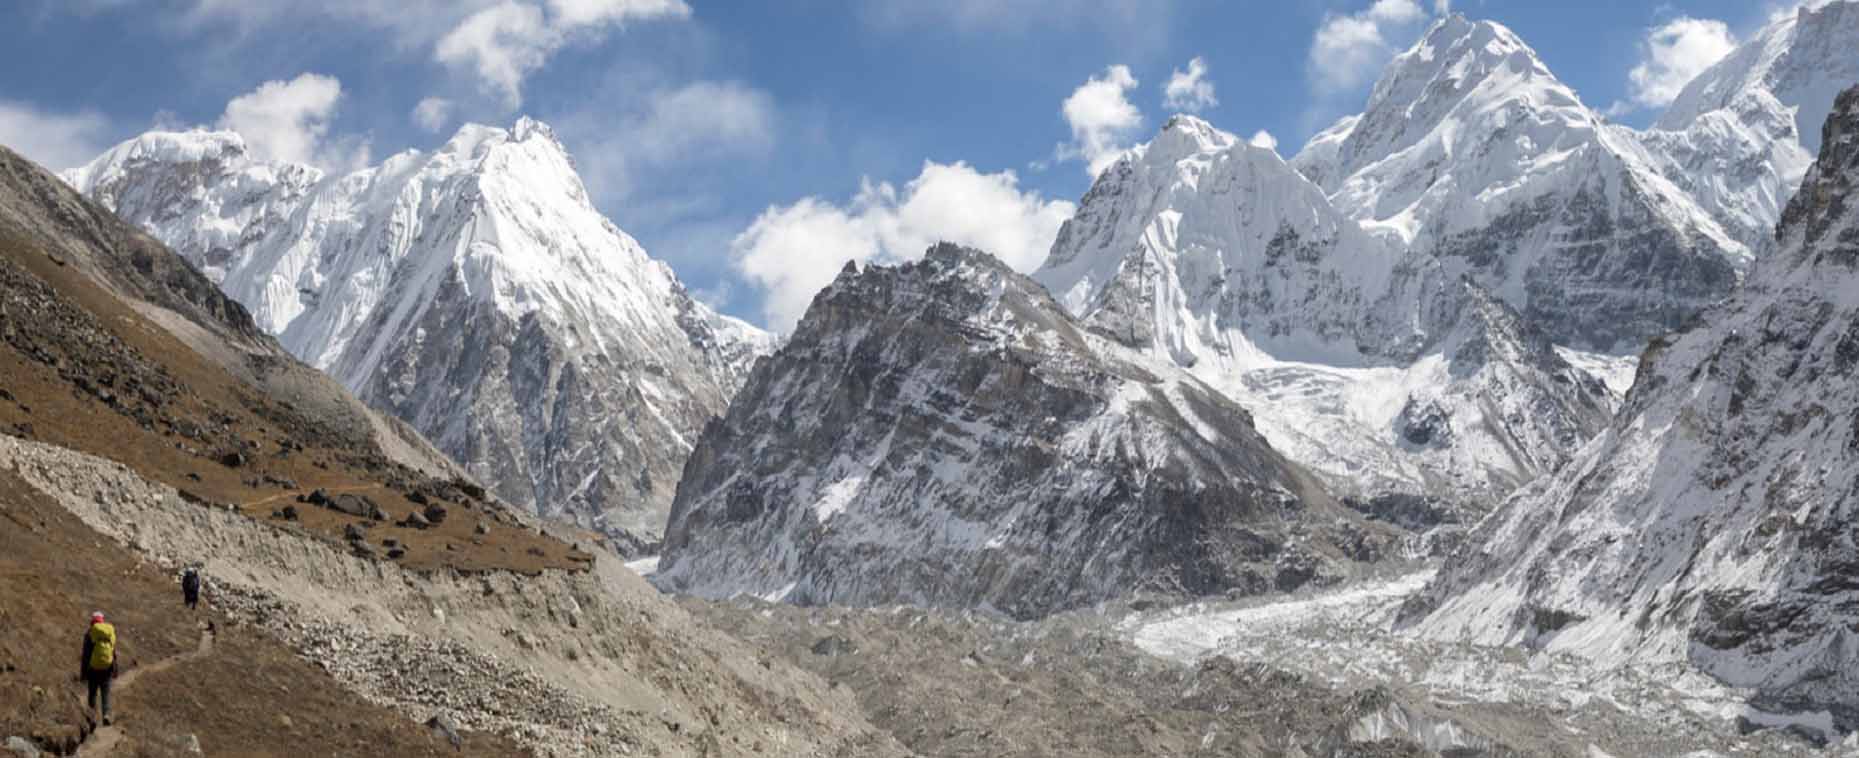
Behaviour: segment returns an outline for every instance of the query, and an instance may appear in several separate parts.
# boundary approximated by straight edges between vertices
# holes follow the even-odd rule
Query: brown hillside
[[[188,493],[204,505],[228,504],[252,516],[337,541],[351,523],[370,528],[367,541],[384,557],[387,538],[403,547],[399,560],[410,568],[523,571],[584,569],[591,556],[527,528],[468,483],[431,475],[447,464],[426,464],[423,440],[368,413],[329,380],[297,362],[252,327],[249,317],[179,257],[70,190],[53,176],[0,147],[0,430],[112,459]],[[368,497],[385,513],[381,523],[297,501],[317,490]],[[429,529],[392,525],[429,506],[444,508],[447,518]],[[292,505],[295,520],[279,512]]]

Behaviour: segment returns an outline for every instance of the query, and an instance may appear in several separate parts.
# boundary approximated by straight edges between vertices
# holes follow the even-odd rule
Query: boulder
[[[365,496],[352,494],[341,494],[327,499],[327,507],[350,515],[377,520],[385,520],[385,514],[375,502]]]
[[[830,657],[835,657],[857,653],[857,645],[847,638],[836,635],[830,635],[820,638],[811,648],[811,652],[815,655]]]
[[[433,525],[443,524],[448,514],[447,508],[443,505],[437,504],[429,504],[422,511],[424,518]]]
[[[344,527],[344,538],[352,542],[359,541],[365,541],[366,537],[365,531],[358,524],[350,523]]]
[[[435,715],[424,724],[438,737],[444,738],[457,751],[462,750],[462,739],[454,723],[442,715]]]
[[[395,547],[389,549],[386,554],[388,559],[393,560],[397,560],[405,556],[407,550],[403,547]]]
[[[423,529],[430,528],[433,524],[420,511],[411,511],[400,523],[401,526],[410,528]]]

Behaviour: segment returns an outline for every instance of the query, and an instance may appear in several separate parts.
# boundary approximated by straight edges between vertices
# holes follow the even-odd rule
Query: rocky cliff
[[[982,252],[945,245],[934,247],[923,261],[895,268],[846,269],[816,300],[784,348],[759,364],[728,414],[706,430],[685,470],[667,534],[658,582],[670,589],[707,596],[753,594],[797,603],[870,605],[897,602],[946,607],[979,607],[1025,618],[1144,590],[1187,595],[1291,588],[1346,573],[1349,554],[1367,558],[1390,548],[1392,530],[1361,524],[1257,434],[1246,411],[1185,371],[1131,349],[1075,320],[1042,287]]]

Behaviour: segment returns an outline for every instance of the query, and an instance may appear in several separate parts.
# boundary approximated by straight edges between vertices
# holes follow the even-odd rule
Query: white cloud
[[[630,196],[634,187],[653,172],[694,163],[761,155],[772,149],[779,121],[776,101],[766,92],[734,81],[698,81],[677,87],[654,90],[631,109],[587,109],[554,120],[559,132],[574,148],[578,165],[591,193],[604,204],[616,203]]]
[[[1451,13],[1451,0],[1435,0],[1434,5],[1434,13],[1438,16],[1445,16]]]
[[[331,119],[342,96],[341,84],[335,77],[305,72],[291,81],[276,80],[263,83],[256,90],[231,99],[218,123],[219,127],[238,132],[255,155],[263,159],[311,164],[334,169],[344,169],[367,162],[367,143],[353,138],[328,140]]]
[[[55,113],[40,110],[26,103],[0,100],[0,143],[54,171],[80,166],[92,160],[107,147],[109,124],[105,118],[93,112]]]
[[[1142,115],[1139,109],[1129,101],[1127,96],[1138,84],[1128,65],[1117,64],[1108,67],[1101,77],[1093,76],[1080,86],[1063,102],[1062,112],[1072,132],[1073,140],[1058,147],[1057,156],[1060,160],[1083,159],[1091,176],[1095,176],[1111,164],[1127,150],[1129,141],[1142,122]]]
[[[1262,129],[1254,133],[1248,141],[1250,145],[1257,147],[1275,151],[1279,144],[1275,136]]]
[[[435,60],[448,65],[472,68],[486,86],[497,91],[509,108],[521,105],[521,83],[527,75],[542,65],[560,42],[560,37],[546,26],[541,9],[534,5],[506,2],[474,13],[440,39],[434,51]]]
[[[1187,71],[1174,70],[1164,89],[1164,106],[1173,110],[1187,112],[1197,112],[1217,105],[1213,83],[1207,77],[1208,68],[1203,58],[1196,56],[1189,61]]]
[[[687,17],[692,11],[682,0],[546,0],[558,26],[569,29],[623,23],[630,20],[667,17],[676,18]]]
[[[446,98],[438,97],[428,97],[419,101],[412,113],[413,120],[422,130],[432,133],[440,132],[450,123],[454,109],[454,103]]]
[[[1704,70],[1734,50],[1737,42],[1725,23],[1717,20],[1680,17],[1650,30],[1641,45],[1643,60],[1629,72],[1630,97],[1634,103],[1644,107],[1662,107],[1671,103],[1688,83]]]
[[[178,0],[185,10],[156,21],[192,29],[208,26],[232,32],[216,36],[241,41],[254,30],[292,25],[321,24],[386,31],[398,49],[428,52],[436,62],[470,73],[508,108],[521,106],[521,83],[565,46],[599,42],[609,30],[637,21],[689,18],[691,10],[684,0],[395,0],[319,0],[313,3],[290,0]]]
[[[1062,200],[1046,200],[1033,191],[1022,191],[1012,170],[986,175],[963,163],[943,164],[926,161],[919,175],[900,190],[889,183],[872,184],[868,179],[847,208],[811,196],[789,206],[768,208],[730,245],[736,270],[764,293],[763,310],[768,327],[789,330],[803,315],[813,296],[830,282],[847,261],[888,264],[917,259],[936,241],[949,241],[986,250],[1019,271],[1031,271],[1044,260],[1061,224],[1073,213],[1074,205]]]
[[[1158,22],[1173,14],[1173,0],[940,0],[933,2],[918,0],[865,0],[856,4],[863,18],[880,26],[896,29],[914,29],[926,23],[939,24],[965,32],[1019,32],[1061,25],[1093,25],[1126,37],[1148,31],[1147,27],[1166,26]]]
[[[548,13],[534,2],[507,0],[471,13],[436,42],[433,59],[447,65],[470,69],[513,110],[522,104],[521,84],[527,76],[543,66],[553,54],[576,38],[597,39],[608,27],[634,20],[689,17],[690,9],[682,0],[547,0]]]
[[[1370,7],[1353,14],[1328,14],[1315,32],[1309,56],[1309,67],[1313,81],[1320,94],[1329,95],[1357,90],[1372,80],[1395,52],[1393,40],[1428,17],[1426,11],[1414,0],[1377,0]],[[1442,9],[1442,4],[1435,3],[1436,10]]]

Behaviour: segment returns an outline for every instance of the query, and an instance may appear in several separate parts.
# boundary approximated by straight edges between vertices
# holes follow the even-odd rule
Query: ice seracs
[[[1564,469],[1529,486],[1476,529],[1471,544],[1404,610],[1407,624],[1427,635],[1579,653],[1610,663],[1686,661],[1734,686],[1752,689],[1757,709],[1820,712],[1840,732],[1859,727],[1859,651],[1852,630],[1859,619],[1859,545],[1852,527],[1859,512],[1859,287],[1859,86],[1840,96],[1823,131],[1819,158],[1782,216],[1775,253],[1757,263],[1744,288],[1726,303],[1702,315],[1702,326],[1651,346],[1621,415]]]
[[[128,141],[64,178],[201,266],[294,354],[334,375],[364,400],[408,421],[510,501],[645,542],[659,534],[685,454],[707,418],[721,412],[755,356],[771,348],[771,337],[695,302],[666,267],[594,209],[566,151],[546,126],[525,117],[508,129],[469,124],[433,152],[409,151],[348,175],[327,175],[313,168],[255,160],[236,133],[154,132]]]

